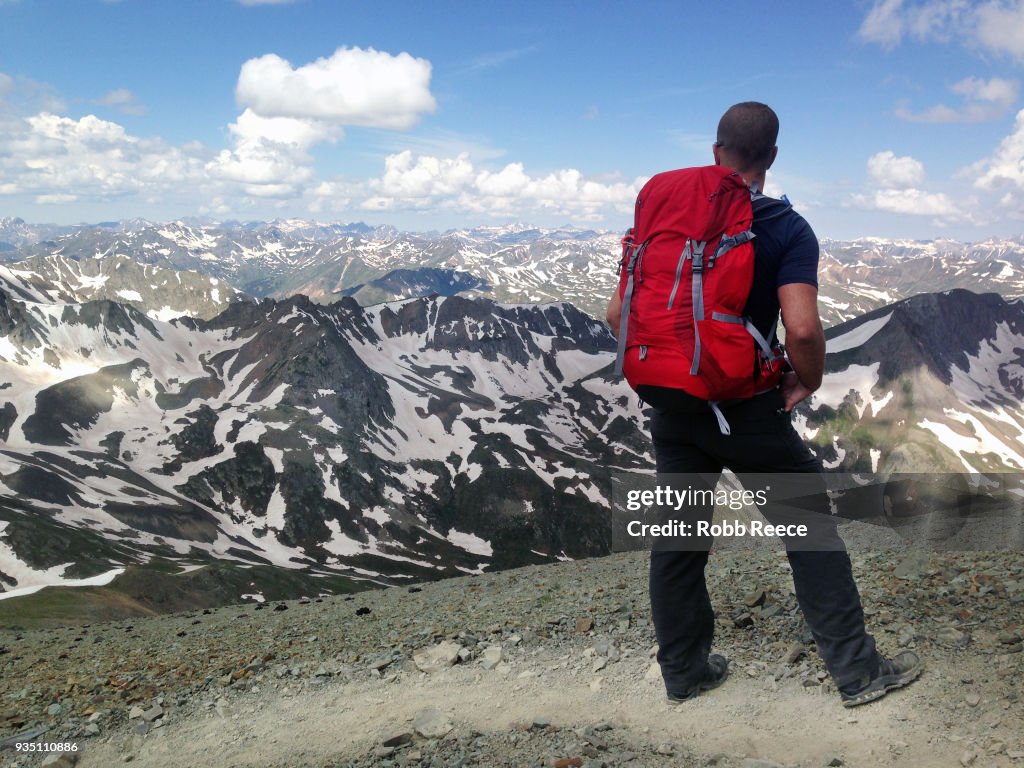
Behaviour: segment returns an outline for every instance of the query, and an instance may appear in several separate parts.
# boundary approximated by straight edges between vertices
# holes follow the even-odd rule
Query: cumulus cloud
[[[927,215],[945,219],[962,219],[962,213],[953,201],[944,193],[931,193],[912,188],[905,189],[881,189],[867,195],[854,195],[854,201],[859,207],[908,215]]]
[[[42,203],[65,203],[85,197],[101,199],[146,191],[165,190],[201,179],[202,163],[189,149],[172,147],[159,139],[143,139],[129,135],[121,125],[88,115],[78,120],[44,112],[20,120],[5,122],[0,133],[0,176],[16,187],[18,192],[38,195],[35,200]]]
[[[973,3],[966,0],[924,0],[917,2],[902,0],[875,0],[865,17],[857,33],[863,41],[877,44],[891,50],[907,38],[922,42],[957,42],[969,48],[992,54],[1009,56],[1018,59],[1024,59],[1024,2],[1020,0],[990,0],[980,3]]]
[[[521,217],[539,213],[562,216],[583,221],[596,220],[609,213],[628,216],[644,179],[639,178],[631,182],[588,179],[577,169],[563,169],[540,175],[530,175],[521,163],[510,163],[497,170],[475,168],[468,154],[463,153],[451,159],[413,154],[410,150],[387,156],[383,175],[360,183],[323,183],[311,192],[316,208],[356,205],[367,211],[438,209],[491,215]]]
[[[339,48],[333,55],[296,68],[279,56],[271,54],[248,60],[242,65],[236,89],[237,101],[262,116],[320,120],[339,125],[355,125],[400,130],[411,128],[422,115],[435,111],[436,103],[430,91],[431,63],[403,52],[396,56],[371,49]]]
[[[851,196],[850,201],[854,206],[865,209],[910,215],[925,215],[934,217],[938,223],[964,219],[965,215],[951,198],[943,193],[929,192],[920,188],[926,177],[924,165],[911,156],[896,156],[894,152],[886,150],[872,155],[867,162],[867,174],[872,190]]]
[[[870,179],[879,186],[884,188],[903,189],[915,187],[921,184],[925,177],[925,169],[921,162],[909,156],[897,157],[893,151],[882,151],[869,158],[867,164],[867,170]]]
[[[1012,133],[1003,139],[992,155],[967,169],[967,174],[976,176],[974,187],[981,189],[992,189],[999,186],[1009,184],[1024,188],[1024,108],[1017,113]]]
[[[994,77],[988,80],[973,77],[969,77],[951,85],[950,90],[964,98],[964,104],[957,108],[940,104],[917,114],[903,107],[897,109],[897,115],[903,119],[914,122],[951,123],[957,122],[964,123],[980,122],[1001,118],[1009,111],[1017,100],[1019,89],[1018,81]]]

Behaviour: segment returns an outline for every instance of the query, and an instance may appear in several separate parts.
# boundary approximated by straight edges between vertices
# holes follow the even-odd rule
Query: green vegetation
[[[50,628],[180,612],[244,602],[240,595],[260,593],[269,601],[291,599],[323,593],[344,594],[360,591],[375,586],[343,576],[319,576],[305,571],[258,565],[248,567],[232,562],[216,561],[186,573],[180,572],[178,564],[163,559],[155,559],[146,565],[131,566],[109,585],[94,587],[47,587],[34,594],[0,600],[0,626],[11,629]]]

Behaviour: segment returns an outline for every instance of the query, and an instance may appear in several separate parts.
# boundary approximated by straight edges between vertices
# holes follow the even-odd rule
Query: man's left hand
[[[813,391],[802,383],[795,372],[790,371],[783,375],[779,388],[784,400],[784,410],[788,413],[800,402],[813,393]]]

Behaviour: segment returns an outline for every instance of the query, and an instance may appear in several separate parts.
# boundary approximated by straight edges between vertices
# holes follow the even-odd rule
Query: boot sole
[[[884,696],[891,691],[905,686],[919,677],[923,670],[923,665],[918,663],[918,666],[899,675],[892,675],[882,676],[872,681],[866,690],[852,697],[843,699],[843,706],[849,708],[872,702]]]

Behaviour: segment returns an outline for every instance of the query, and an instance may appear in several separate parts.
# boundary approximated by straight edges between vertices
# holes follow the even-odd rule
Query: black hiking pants
[[[691,414],[654,409],[651,424],[659,481],[666,475],[698,473],[711,478],[712,488],[723,468],[731,469],[742,480],[744,473],[811,473],[800,477],[800,482],[820,483],[820,494],[808,497],[826,515],[829,508],[820,464],[793,428],[790,415],[781,410],[783,401],[777,389],[734,404],[725,411],[732,435],[722,435],[713,412]],[[786,546],[798,603],[815,640],[818,650],[837,686],[843,688],[877,672],[879,659],[873,638],[865,629],[863,612],[848,553],[833,526],[834,544],[814,551]],[[715,616],[704,579],[708,551],[666,551],[655,546],[650,559],[650,598],[659,651],[657,657],[668,692],[683,692],[702,678],[712,643]],[[714,509],[695,511],[710,520]]]

